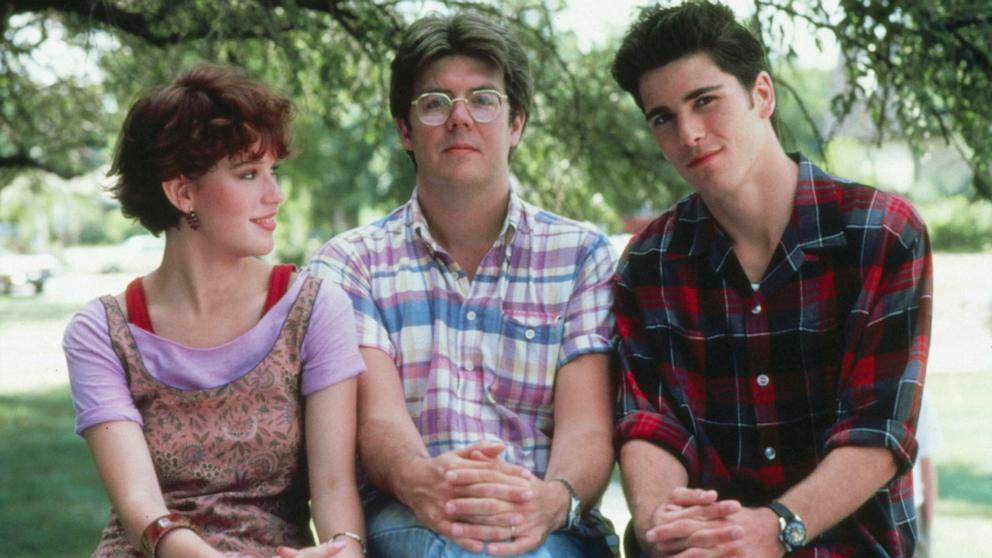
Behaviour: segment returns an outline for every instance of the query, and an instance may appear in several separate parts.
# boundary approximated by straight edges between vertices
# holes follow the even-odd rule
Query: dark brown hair
[[[746,90],[750,90],[761,71],[769,71],[762,43],[746,28],[737,22],[732,11],[727,6],[698,0],[667,8],[655,6],[644,9],[625,35],[612,65],[612,75],[621,88],[631,94],[639,107],[644,109],[639,89],[640,79],[647,72],[684,57],[699,53],[707,54],[723,72],[733,75]]]
[[[446,56],[461,55],[470,57],[492,64],[502,75],[510,105],[510,121],[520,114],[529,115],[533,94],[533,83],[526,54],[509,29],[501,23],[474,12],[464,12],[448,16],[432,15],[422,18],[411,24],[405,33],[391,65],[390,106],[393,118],[404,120],[408,126],[414,83],[423,70],[432,63]]]
[[[181,213],[165,196],[161,183],[182,176],[195,179],[209,171],[223,158],[243,154],[252,159],[269,154],[279,160],[289,155],[290,125],[293,109],[291,101],[272,92],[264,85],[247,77],[240,69],[204,64],[187,71],[168,86],[143,95],[130,109],[122,127],[108,176],[118,176],[112,190],[126,216],[135,218],[152,233],[157,234],[177,224]]]

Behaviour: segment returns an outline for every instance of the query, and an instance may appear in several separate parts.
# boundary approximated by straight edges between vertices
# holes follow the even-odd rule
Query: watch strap
[[[765,506],[771,509],[781,518],[788,522],[795,520],[797,516],[787,507],[779,501],[774,501],[769,503]]]
[[[772,501],[765,506],[769,508],[778,516],[779,524],[779,540],[787,552],[795,551],[805,545],[805,525],[800,517],[779,501]],[[800,534],[800,541],[792,542],[790,537],[798,527]]]

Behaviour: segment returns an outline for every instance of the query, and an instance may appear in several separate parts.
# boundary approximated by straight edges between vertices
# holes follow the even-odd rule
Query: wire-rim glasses
[[[496,119],[500,112],[503,101],[509,97],[496,90],[488,89],[480,89],[470,93],[465,97],[452,98],[443,92],[425,92],[411,102],[418,119],[424,124],[430,126],[438,126],[446,123],[454,108],[455,103],[461,101],[465,102],[468,112],[476,123],[487,123]]]

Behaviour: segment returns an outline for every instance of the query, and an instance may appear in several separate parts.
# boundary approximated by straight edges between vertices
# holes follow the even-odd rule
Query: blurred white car
[[[131,236],[119,245],[113,248],[110,255],[100,269],[101,273],[119,273],[123,272],[144,273],[152,271],[161,264],[165,242],[164,237],[158,237],[148,234]]]
[[[45,283],[60,267],[60,263],[56,257],[50,254],[17,254],[0,247],[0,290],[5,294],[10,294],[18,287],[29,284],[33,286],[35,294],[43,292]]]

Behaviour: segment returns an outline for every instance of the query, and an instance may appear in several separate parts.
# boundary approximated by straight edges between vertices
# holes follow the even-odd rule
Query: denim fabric
[[[453,541],[426,528],[418,521],[410,508],[394,502],[377,512],[371,512],[367,520],[369,554],[371,558],[482,558],[490,555],[470,552],[460,548]],[[562,531],[557,531],[549,535],[542,547],[518,556],[520,558],[613,558],[605,537],[589,538]]]

